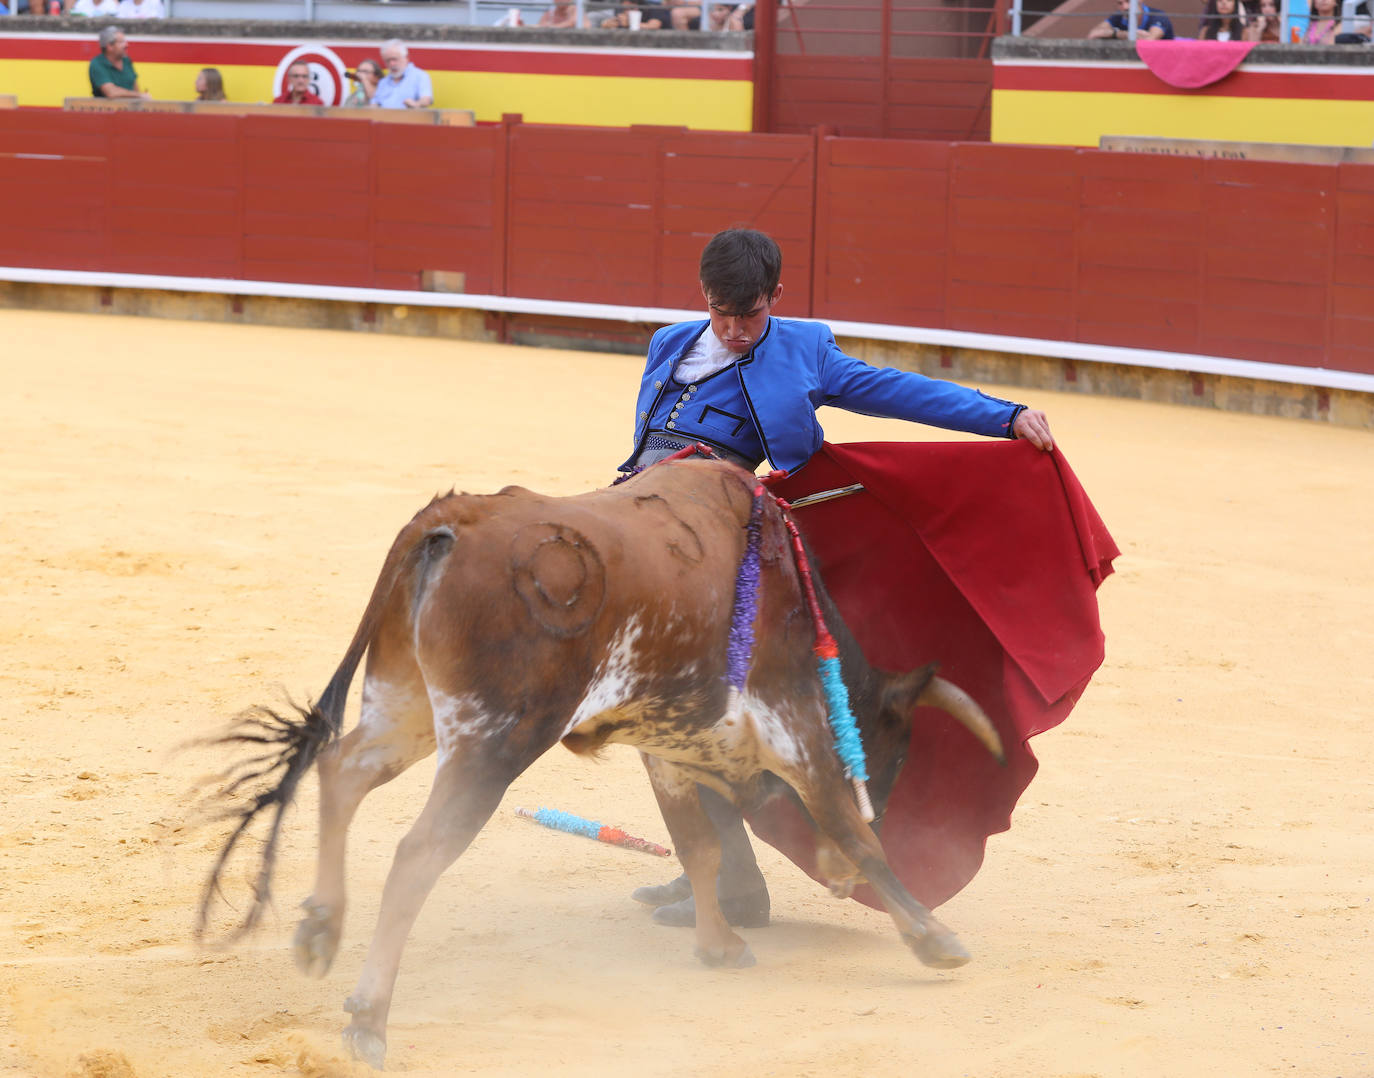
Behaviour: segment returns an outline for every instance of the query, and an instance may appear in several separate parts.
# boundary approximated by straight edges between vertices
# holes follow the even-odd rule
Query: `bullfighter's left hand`
[[[1055,447],[1046,414],[1042,411],[1026,408],[1018,414],[1013,425],[1013,432],[1017,438],[1028,441],[1040,451],[1050,451]]]

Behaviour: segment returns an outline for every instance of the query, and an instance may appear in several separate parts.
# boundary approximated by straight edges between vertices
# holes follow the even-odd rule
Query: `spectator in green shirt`
[[[140,98],[148,96],[139,87],[133,61],[127,56],[127,42],[123,31],[116,26],[105,26],[99,34],[100,53],[90,60],[89,75],[93,96],[111,98]]]

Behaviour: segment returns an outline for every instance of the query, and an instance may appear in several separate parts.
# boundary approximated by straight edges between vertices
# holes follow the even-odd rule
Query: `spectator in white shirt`
[[[126,19],[141,19],[160,18],[164,17],[165,12],[162,0],[120,0],[117,18]]]
[[[68,13],[73,16],[96,17],[113,17],[118,14],[120,5],[119,0],[77,0],[71,5]]]

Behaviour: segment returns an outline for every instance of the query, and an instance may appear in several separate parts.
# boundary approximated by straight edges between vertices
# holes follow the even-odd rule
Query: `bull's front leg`
[[[819,829],[834,842],[837,848],[877,892],[904,941],[924,964],[941,969],[955,968],[969,962],[970,956],[953,932],[937,920],[929,909],[915,899],[891,870],[877,836],[863,819],[837,764],[832,772],[824,776],[818,784],[798,783],[795,787]]]
[[[701,805],[695,776],[674,765],[641,753],[663,818],[692,887],[695,909],[696,955],[706,965],[742,968],[754,965],[756,961],[747,943],[732,930],[719,905],[717,894],[717,881],[721,860],[720,840],[710,819]]]

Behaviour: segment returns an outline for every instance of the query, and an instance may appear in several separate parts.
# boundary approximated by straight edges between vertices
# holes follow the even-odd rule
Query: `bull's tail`
[[[393,543],[359,624],[345,654],[319,700],[304,707],[291,703],[293,713],[284,714],[259,706],[240,714],[224,732],[201,743],[236,750],[248,745],[251,754],[219,775],[219,788],[211,797],[213,818],[235,821],[204,885],[194,927],[194,938],[202,942],[207,934],[211,906],[222,891],[222,880],[234,853],[257,820],[268,820],[260,861],[252,886],[252,904],[224,940],[230,943],[254,929],[271,902],[271,882],[282,824],[300,783],[322,751],[341,735],[346,698],[355,672],[382,621],[386,605],[405,570],[447,551],[455,537],[434,509],[446,499],[438,497],[412,519]]]

